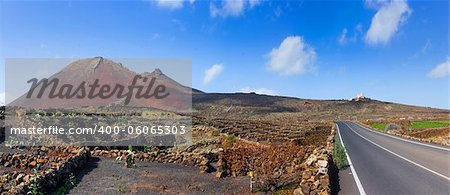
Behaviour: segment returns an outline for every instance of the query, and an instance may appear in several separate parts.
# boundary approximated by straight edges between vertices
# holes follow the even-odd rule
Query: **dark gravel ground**
[[[123,162],[101,157],[93,157],[90,163],[86,165],[84,169],[78,172],[76,176],[79,181],[76,187],[69,191],[70,194],[106,194],[110,195],[115,194],[249,194],[249,177],[230,177],[221,179],[215,178],[214,174],[203,174],[199,173],[199,169],[195,167],[189,167],[173,164],[137,162],[137,168],[126,168]]]

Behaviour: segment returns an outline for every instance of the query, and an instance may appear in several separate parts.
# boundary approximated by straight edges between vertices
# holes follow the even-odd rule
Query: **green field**
[[[417,129],[436,128],[441,127],[450,126],[450,120],[441,120],[437,121],[413,121],[410,126],[409,126],[406,128]]]
[[[438,120],[434,121],[412,121],[410,126],[406,126],[407,129],[420,129],[437,128],[441,127],[450,126],[450,120]],[[369,125],[373,128],[377,130],[384,131],[387,124],[388,123],[376,123]]]
[[[375,129],[377,130],[384,131],[387,124],[385,123],[373,123],[375,124],[371,124],[370,126]]]

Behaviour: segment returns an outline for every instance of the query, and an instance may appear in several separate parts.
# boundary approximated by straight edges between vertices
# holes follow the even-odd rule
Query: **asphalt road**
[[[365,127],[353,122],[337,122],[338,130],[351,162],[352,170],[355,181],[361,194],[418,194],[422,195],[435,194],[442,194],[446,195],[450,194],[450,148],[411,141],[377,132],[369,130]]]

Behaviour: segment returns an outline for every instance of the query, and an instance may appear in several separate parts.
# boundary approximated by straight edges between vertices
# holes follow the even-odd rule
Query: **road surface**
[[[450,150],[449,148],[407,140],[382,133],[373,131],[353,122],[337,122],[338,132],[345,147],[349,158],[351,162],[351,169],[360,194],[442,194],[446,195],[450,194]]]

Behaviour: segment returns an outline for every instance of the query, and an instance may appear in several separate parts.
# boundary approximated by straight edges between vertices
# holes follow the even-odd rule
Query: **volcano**
[[[8,106],[14,106],[37,109],[56,108],[77,108],[89,106],[94,107],[112,106],[117,105],[133,107],[147,107],[170,111],[184,112],[190,110],[192,103],[192,94],[203,92],[182,85],[166,75],[158,68],[151,72],[137,73],[128,69],[121,64],[102,57],[96,57],[94,58],[82,59],[69,64],[60,71],[45,80],[41,80],[35,83],[35,89],[32,84],[30,90],[9,104]],[[141,87],[141,93],[157,90],[167,95],[162,98],[158,96],[148,97],[139,97],[137,93]],[[99,86],[95,89],[87,90],[85,89],[97,85]],[[102,95],[102,92],[108,96]]]

